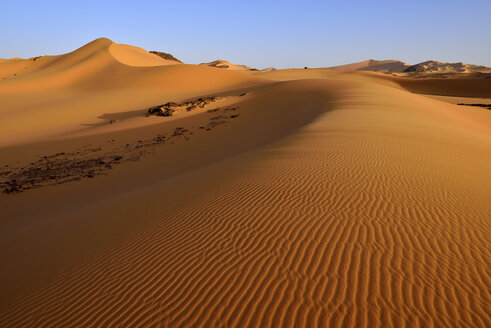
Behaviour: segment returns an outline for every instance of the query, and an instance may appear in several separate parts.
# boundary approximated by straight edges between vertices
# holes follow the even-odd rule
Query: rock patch
[[[167,102],[167,103],[151,107],[147,109],[146,116],[160,116],[164,117],[173,116],[175,112],[184,111],[191,111],[197,108],[204,108],[209,105],[220,100],[224,100],[229,99],[235,97],[242,97],[247,95],[250,93],[243,93],[238,96],[215,96],[201,97],[194,100],[187,101],[179,103],[173,102]],[[219,108],[209,109],[208,112],[213,112],[219,110]],[[238,107],[230,108],[228,110],[234,110]]]

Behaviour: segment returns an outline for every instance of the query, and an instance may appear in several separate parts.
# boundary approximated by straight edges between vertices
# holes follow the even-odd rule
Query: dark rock
[[[147,116],[150,115],[155,114],[159,114],[157,113],[161,112],[161,109],[163,105],[159,105],[159,106],[150,107],[147,111]]]
[[[172,116],[174,112],[174,110],[170,108],[165,108],[163,109],[162,109],[160,113],[159,112],[158,116],[163,116],[165,117]]]
[[[181,63],[182,63],[181,61],[176,58],[172,55],[168,53],[161,52],[155,51],[149,51],[149,52],[158,56],[164,59],[169,60],[175,61]]]

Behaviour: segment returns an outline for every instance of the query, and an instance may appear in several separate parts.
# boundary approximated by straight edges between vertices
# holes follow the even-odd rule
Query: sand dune
[[[491,68],[483,66],[473,65],[460,62],[458,63],[444,63],[436,61],[430,60],[406,68],[403,72],[412,73],[469,73],[476,72],[491,73]]]
[[[85,165],[102,161],[112,167],[81,176],[76,182],[66,182],[55,176],[53,183],[9,195],[1,194],[0,261],[5,269],[0,271],[0,327],[373,327],[382,326],[441,327],[490,327],[490,251],[491,112],[485,109],[468,108],[407,91],[430,94],[491,97],[485,78],[412,79],[367,72],[339,72],[327,69],[237,72],[198,65],[129,65],[119,62],[109,49],[114,43],[103,38],[70,54],[45,59],[41,66],[19,77],[0,80],[0,86],[12,91],[0,93],[3,141],[0,150],[0,179],[22,167],[43,169],[43,165]],[[146,108],[174,100],[177,110],[172,117],[145,116]],[[150,63],[145,54],[127,47],[115,47],[119,54],[135,63]],[[64,133],[53,134],[38,124],[29,125],[28,114],[41,116],[43,123]],[[59,79],[66,84],[35,87],[36,83]],[[187,112],[187,105],[195,102],[204,105]],[[214,96],[207,104],[196,100]],[[92,119],[96,125],[79,127]],[[105,79],[99,71],[112,73]],[[73,73],[79,65],[88,68]],[[119,121],[109,125],[109,117]]]
[[[14,77],[22,73],[30,67],[34,62],[33,60],[29,60],[18,58],[14,58],[12,59],[0,59],[0,81],[5,79]]]
[[[398,60],[382,60],[382,61],[370,59],[361,62],[331,67],[328,68],[333,70],[348,71],[363,71],[386,72],[393,73],[398,72],[402,72],[410,66],[410,65]]]
[[[491,83],[491,78],[486,78],[469,76],[454,74],[453,76],[445,78],[440,78],[436,77],[430,78],[408,78],[404,77],[388,78],[388,79],[396,82],[409,91],[422,94],[449,96],[474,97],[490,97]]]
[[[219,59],[214,61],[206,63],[202,63],[199,65],[204,65],[217,68],[223,68],[236,71],[236,70],[241,71],[246,70],[256,70],[245,65],[241,65],[233,64],[225,60],[224,60]]]
[[[103,121],[99,117],[103,115],[141,110],[143,115],[146,107],[169,101],[182,100],[192,96],[236,88],[244,85],[257,84],[260,79],[238,72],[214,69],[203,66],[177,64],[173,61],[166,61],[157,56],[118,45],[107,39],[98,39],[69,54],[38,59],[28,73],[10,79],[0,80],[0,113],[2,117],[0,124],[0,145],[28,142],[86,130],[89,125]],[[122,64],[119,60],[136,60],[135,53],[141,56],[138,63],[132,62],[138,66]],[[137,119],[133,121],[136,125],[156,123],[148,120]],[[166,64],[150,67],[141,67],[155,63],[153,59]],[[117,49],[115,58],[113,49]],[[127,49],[132,49],[128,55]]]
[[[404,62],[397,60],[382,60],[382,61],[370,59],[365,61],[349,64],[331,67],[329,69],[333,70],[353,72],[354,71],[367,71],[389,73],[406,73],[412,77],[421,77],[445,74],[468,73],[491,73],[491,68],[483,66],[467,64],[462,62],[458,63],[444,63],[432,60],[419,63],[414,65],[410,65]]]
[[[177,64],[174,60],[167,60],[159,56],[150,53],[141,48],[136,47],[129,45],[112,43],[109,48],[109,52],[115,59],[124,64],[132,66],[152,66],[169,65],[173,65]]]

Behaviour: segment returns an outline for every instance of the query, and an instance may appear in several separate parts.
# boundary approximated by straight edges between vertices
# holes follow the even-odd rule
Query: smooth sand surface
[[[50,170],[53,176],[32,189],[11,194],[0,194],[0,327],[487,327],[491,326],[491,201],[491,111],[461,106],[407,91],[461,97],[491,97],[491,90],[483,87],[488,81],[456,77],[453,84],[444,79],[422,82],[374,73],[350,73],[327,70],[279,70],[271,72],[239,72],[196,65],[153,65],[145,53],[130,54],[107,39],[99,39],[69,54],[40,59],[21,75],[0,80],[0,182],[14,176],[28,184],[31,175],[47,172],[43,165],[65,166],[66,170]],[[178,103],[220,95],[204,107],[176,112],[172,117],[145,116],[145,108],[172,101]],[[78,170],[78,180],[64,183],[58,175]],[[97,166],[100,161],[112,167]]]
[[[150,53],[141,48],[129,45],[112,43],[109,48],[109,52],[115,59],[124,64],[131,66],[150,66],[171,65],[175,65],[180,63],[170,60],[163,59],[159,56]]]

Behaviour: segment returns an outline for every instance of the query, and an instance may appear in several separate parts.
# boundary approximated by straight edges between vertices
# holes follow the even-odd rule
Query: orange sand
[[[339,72],[326,69],[261,72],[237,71],[170,62],[135,48],[99,39],[69,54],[42,58],[22,67],[17,75],[10,61],[0,61],[0,169],[26,165],[42,156],[93,148],[96,154],[125,149],[124,157],[142,152],[138,160],[125,162],[93,178],[34,189],[12,195],[0,194],[0,264],[0,327],[491,327],[491,201],[491,111],[459,106],[407,91],[444,96],[468,96],[491,97],[488,79],[417,80],[374,73]],[[210,95],[228,96],[222,103],[169,117],[144,117],[146,107],[172,101],[177,102]],[[173,141],[139,148],[137,140],[145,140],[164,133]],[[183,127],[194,133],[170,138],[175,127]],[[109,125],[108,118],[119,121]]]

